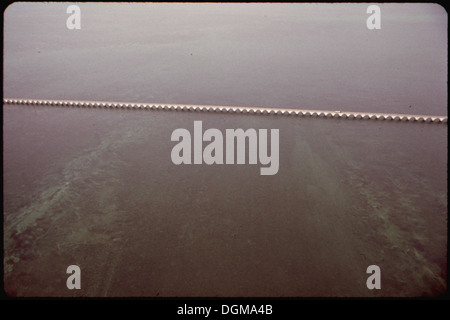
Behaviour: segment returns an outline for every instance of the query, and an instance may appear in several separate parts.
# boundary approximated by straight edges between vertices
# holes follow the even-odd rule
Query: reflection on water
[[[447,125],[357,120],[315,119],[289,116],[218,114],[166,111],[129,111],[4,105],[5,290],[8,294],[20,296],[372,296],[418,296],[439,294],[446,290],[447,215],[446,148]],[[177,128],[193,129],[193,120],[202,120],[205,128],[280,128],[280,170],[276,176],[260,176],[258,165],[193,165],[175,166],[170,159],[172,131]],[[66,288],[66,267],[73,264],[80,266],[82,273],[82,290],[71,291]],[[368,290],[366,268],[373,264],[380,266],[382,274],[382,290]]]

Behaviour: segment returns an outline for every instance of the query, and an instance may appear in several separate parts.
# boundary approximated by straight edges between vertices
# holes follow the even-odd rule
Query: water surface
[[[3,104],[4,290],[10,296],[167,297],[402,297],[435,296],[447,291],[447,124],[309,118],[290,116],[163,111],[111,110],[96,108],[32,106]],[[266,4],[81,4],[82,30],[68,30],[65,26],[67,4],[15,3],[5,11],[4,44],[4,95],[11,98],[92,100],[279,107],[447,115],[447,14],[440,6],[432,4],[382,4],[382,30],[369,31],[366,27],[366,5]],[[174,165],[171,161],[171,132],[180,127],[192,131],[195,120],[202,120],[204,129],[280,129],[280,169],[275,176],[260,176],[260,165]],[[81,268],[82,290],[66,289],[66,267],[77,264]],[[382,290],[369,290],[366,285],[368,265],[381,267]]]

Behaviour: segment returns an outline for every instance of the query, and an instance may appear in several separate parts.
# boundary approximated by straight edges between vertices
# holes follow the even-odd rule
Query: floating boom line
[[[158,104],[122,102],[88,101],[66,100],[17,99],[3,98],[3,104],[28,105],[36,105],[62,107],[97,108],[112,109],[147,110],[159,110],[174,111],[197,112],[234,113],[268,115],[275,115],[328,118],[343,119],[386,120],[416,122],[443,123],[447,123],[447,116],[425,115],[402,114],[365,112],[316,110],[295,109],[287,108],[251,107],[229,106],[188,105]]]

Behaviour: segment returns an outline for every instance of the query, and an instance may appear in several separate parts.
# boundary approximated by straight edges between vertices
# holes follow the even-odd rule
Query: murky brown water
[[[5,289],[8,294],[23,296],[360,296],[420,296],[441,294],[446,288],[447,197],[446,170],[446,125],[354,120],[314,119],[280,116],[261,116],[160,111],[119,111],[87,109],[17,106],[5,105],[4,109]],[[193,130],[193,120],[202,120],[205,128],[280,128],[280,170],[276,176],[260,176],[258,165],[173,165],[170,158],[172,130],[182,127]],[[73,264],[80,266],[82,273],[82,291],[69,291],[66,287],[66,267]],[[382,269],[382,291],[369,291],[366,286],[366,268],[373,263]]]
[[[80,4],[81,16],[81,30],[66,29],[66,4],[17,3],[9,7],[5,14],[4,43],[4,95],[11,98],[122,101],[175,104],[256,106],[313,109],[445,115],[447,111],[447,17],[445,9],[436,4],[381,4],[382,29],[378,30],[367,30],[367,4],[196,4]]]
[[[447,124],[308,118],[284,116],[161,111],[108,110],[83,108],[3,105],[4,289],[9,296],[168,297],[325,297],[436,296],[447,290]],[[66,99],[281,107],[447,115],[447,16],[438,5],[382,5],[383,29],[370,33],[365,26],[366,5],[337,6],[229,5],[191,7],[187,5],[120,5],[82,4],[82,29],[73,33],[65,28],[66,5],[17,4],[6,11],[4,37],[4,96],[13,98]],[[275,176],[260,176],[260,165],[174,165],[171,160],[171,133],[178,128],[193,130],[194,120],[202,120],[204,129],[280,129],[280,168]],[[81,269],[81,290],[66,289],[66,267],[77,264]],[[369,290],[366,285],[368,265],[380,266],[382,290]]]

